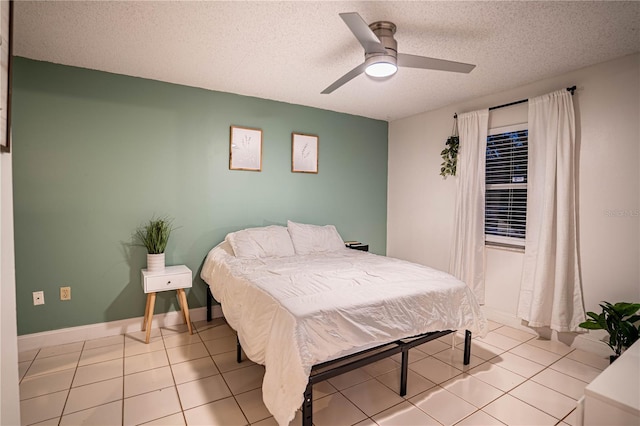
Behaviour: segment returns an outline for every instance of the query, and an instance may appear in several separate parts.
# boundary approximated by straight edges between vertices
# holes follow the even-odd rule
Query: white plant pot
[[[147,254],[147,271],[160,271],[164,270],[165,266],[165,253],[158,254]]]

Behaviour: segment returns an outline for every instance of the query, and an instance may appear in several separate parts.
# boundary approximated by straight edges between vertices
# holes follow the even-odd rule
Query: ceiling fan
[[[343,20],[363,47],[365,51],[365,61],[341,77],[321,92],[323,94],[328,94],[345,84],[363,72],[372,77],[387,77],[393,75],[397,70],[398,66],[405,67],[437,70],[464,73],[469,73],[474,69],[475,65],[439,59],[400,53],[397,52],[397,43],[394,37],[396,26],[391,22],[381,20],[368,25],[357,12],[339,14]]]

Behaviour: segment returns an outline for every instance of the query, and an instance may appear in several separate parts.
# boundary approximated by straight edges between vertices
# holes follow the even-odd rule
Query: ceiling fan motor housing
[[[378,38],[386,50],[386,54],[377,52],[365,52],[365,58],[368,59],[377,56],[390,56],[394,58],[394,64],[397,57],[397,43],[394,37],[396,30],[396,25],[391,22],[385,21],[377,21],[369,25],[369,27]]]

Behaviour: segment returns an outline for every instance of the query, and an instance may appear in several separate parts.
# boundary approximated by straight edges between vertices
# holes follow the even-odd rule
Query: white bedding
[[[200,275],[209,285],[215,299],[220,302],[226,320],[236,331],[246,355],[255,362],[266,366],[262,389],[264,403],[280,425],[287,425],[303,402],[303,394],[313,365],[364,348],[431,331],[466,329],[484,336],[487,330],[487,324],[471,291],[464,283],[446,273],[420,265],[356,250],[346,249],[318,254],[260,258],[235,258],[228,244],[223,242],[209,252]]]

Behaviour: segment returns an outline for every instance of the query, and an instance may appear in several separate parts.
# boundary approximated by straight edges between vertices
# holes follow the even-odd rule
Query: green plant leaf
[[[631,323],[635,323],[639,321],[640,321],[640,315],[634,315],[626,319],[627,321]]]
[[[139,242],[139,244],[145,246],[149,254],[159,254],[165,251],[172,228],[172,219],[166,218],[162,218],[160,219],[152,219],[145,225],[137,229],[135,235]]]
[[[445,144],[446,148],[442,150],[440,154],[444,161],[441,165],[442,166],[440,174],[446,179],[447,175],[455,176],[456,172],[457,156],[459,144],[459,138],[456,136],[451,136],[446,140]]]
[[[593,312],[589,312],[585,313],[591,318],[592,318],[596,321],[598,321],[599,317],[599,315]]]
[[[614,309],[613,305],[609,304],[606,301],[604,305],[601,304],[603,311],[606,315],[607,321],[611,319],[616,319],[614,320],[618,321],[622,320],[622,316],[619,313],[619,312]]]
[[[629,347],[638,337],[638,331],[633,324],[626,322],[621,322],[618,331],[618,341],[625,347]]]
[[[620,349],[619,351],[618,346],[617,337],[615,333],[611,334],[610,335],[609,342],[608,344],[615,352],[618,356],[620,353]]]
[[[602,329],[602,327],[596,322],[586,321],[579,324],[579,327],[587,329],[594,330]]]
[[[623,317],[632,315],[636,313],[640,310],[640,304],[622,302],[614,304],[613,309],[617,312]]]
[[[606,317],[604,312],[598,316],[597,322],[599,326],[603,329],[607,330],[608,328],[606,321]]]

